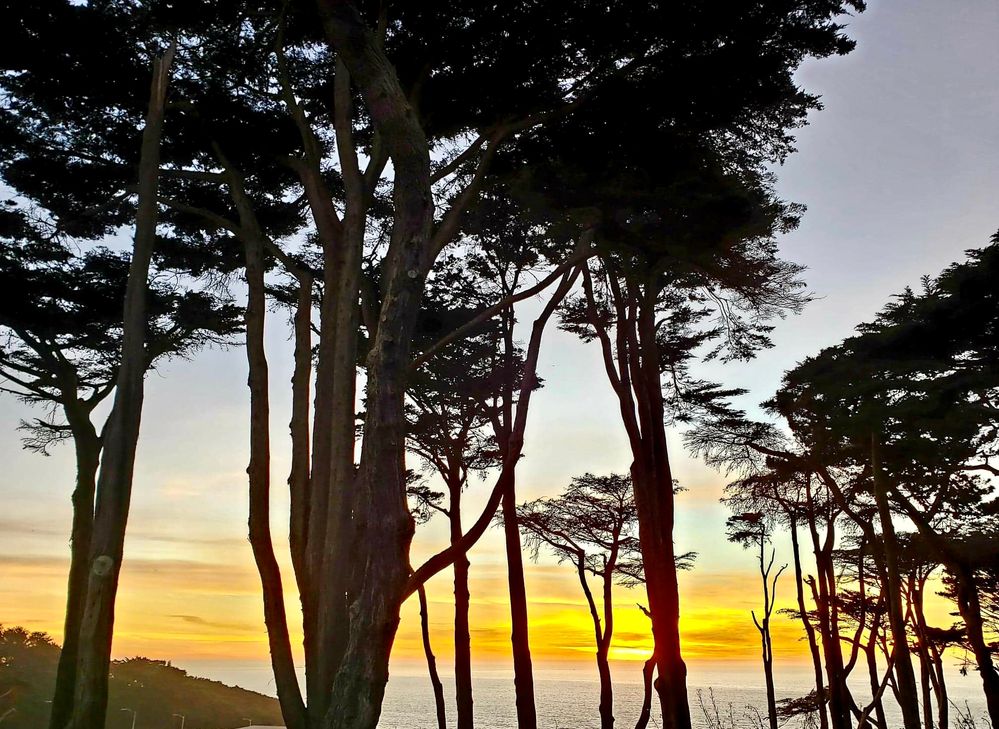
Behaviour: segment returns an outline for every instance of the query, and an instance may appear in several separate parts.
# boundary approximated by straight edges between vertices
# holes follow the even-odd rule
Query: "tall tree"
[[[619,32],[636,40],[635,52],[605,67],[615,79],[628,75],[636,68],[653,69],[645,79],[683,78],[685,74],[677,73],[685,58],[700,66],[701,73],[697,75],[699,89],[711,86],[705,69],[719,70],[724,65],[729,78],[724,88],[746,90],[751,96],[761,89],[760,80],[774,80],[755,100],[774,99],[772,92],[778,89],[783,92],[782,103],[758,106],[749,111],[751,105],[745,96],[730,94],[731,106],[721,111],[709,102],[703,106],[708,115],[713,117],[711,127],[722,130],[730,119],[752,119],[753,133],[744,138],[758,137],[768,124],[775,123],[769,130],[777,130],[769,139],[768,151],[787,148],[786,125],[789,119],[799,119],[816,101],[798,90],[791,80],[791,71],[805,55],[825,55],[848,50],[850,46],[830,17],[834,13],[846,9],[844,4],[804,3],[792,13],[782,12],[768,16],[735,12],[724,16],[725,29],[684,22],[698,15],[699,8],[684,9],[679,19],[674,11],[651,7],[643,18],[644,9],[636,16],[632,8],[620,7],[608,14],[606,7],[601,7],[599,15],[602,33],[589,36],[618,44],[622,39]],[[383,143],[387,146],[395,168],[395,205],[392,250],[407,250],[406,242],[412,241],[412,264],[431,263],[434,256],[421,260],[420,255],[428,249],[419,250],[418,243],[427,239],[427,231],[422,228],[428,218],[425,206],[430,197],[429,155],[424,151],[427,147],[427,129],[421,127],[415,114],[410,113],[401,74],[397,73],[391,57],[392,42],[387,43],[385,53],[361,12],[349,3],[321,0],[320,9],[327,35],[333,48],[341,53]],[[653,545],[654,534],[671,534],[670,495],[665,496],[664,510],[660,515],[654,505],[664,502],[649,492],[644,509],[639,498],[639,515],[646,513],[647,523],[642,530],[647,569],[655,569],[658,576],[649,580],[653,619],[658,622],[657,639],[666,641],[668,647],[660,655],[660,687],[668,727],[690,725],[683,678],[684,672],[680,659],[674,619],[678,609],[670,573],[674,570],[669,536]],[[563,31],[562,43],[571,47],[577,29],[596,19],[589,4],[576,4],[568,17],[560,17],[560,27]],[[384,297],[379,335],[386,329],[385,322],[397,320],[400,328],[391,335],[404,334],[412,324],[401,315],[384,309],[395,302],[391,297]],[[580,78],[582,83],[573,89],[572,105],[585,100],[585,90],[594,88],[593,75],[578,74],[552,75],[561,78]],[[663,37],[656,37],[643,46],[650,35],[670,27],[685,28],[676,46],[662,43]],[[724,43],[725,51],[712,57],[712,51],[722,47],[715,42],[720,37],[746,30],[746,43]],[[751,68],[759,73],[751,84],[731,79],[731,72]],[[369,408],[365,428],[364,448],[374,447],[366,429],[375,426],[379,411]],[[656,97],[647,86],[637,94],[626,95],[637,110],[640,100]],[[745,49],[752,61],[744,67],[729,54],[729,49]],[[462,24],[472,36],[485,25],[484,18],[477,18],[477,22]],[[405,268],[413,274],[413,282],[419,285],[425,266],[413,265]],[[494,33],[507,25],[509,18],[496,18],[498,24],[489,28]],[[383,376],[374,374],[369,366],[369,401],[371,385],[378,383]],[[631,139],[640,137],[632,130],[618,129],[621,137]],[[386,293],[393,293],[391,277],[387,275],[383,278]],[[564,54],[563,58],[590,60],[596,56]],[[685,56],[686,50],[695,46],[708,52]],[[360,480],[365,483],[365,457],[362,451]],[[441,37],[441,18],[434,18],[436,34]],[[657,391],[660,371],[658,366],[649,369],[654,373]],[[401,275],[397,268],[390,266],[385,270],[393,276]],[[389,452],[384,452],[378,463],[390,462]],[[623,23],[619,26],[607,26],[607,18]],[[370,600],[372,610],[378,599],[372,592]],[[451,78],[444,74],[445,83],[457,76],[453,68]],[[644,115],[636,112],[629,119],[642,119]],[[667,477],[665,489],[669,492],[672,479]],[[683,108],[683,100],[677,99],[677,109]],[[421,100],[426,97],[426,88],[421,88]],[[378,584],[387,584],[382,573]],[[646,487],[640,487],[636,477],[636,489],[643,491]],[[628,22],[645,21],[645,26]],[[385,375],[390,381],[393,376],[386,371]],[[397,408],[385,410],[387,416]],[[651,373],[645,383],[651,385]],[[400,27],[408,27],[404,19]],[[630,91],[639,91],[636,84]],[[623,101],[618,94],[615,102]],[[599,74],[599,64],[593,73]],[[405,552],[405,540],[400,552]],[[688,34],[692,27],[696,33]],[[588,101],[581,106],[590,107]],[[619,45],[614,51],[623,50]],[[385,502],[381,512],[385,514]]]
[[[153,63],[152,81],[139,161],[136,222],[132,254],[125,292],[120,363],[115,384],[115,396],[105,431],[101,466],[98,478],[93,531],[91,537],[86,602],[80,626],[80,640],[73,711],[69,724],[70,729],[97,729],[104,724],[107,705],[108,676],[113,638],[114,610],[122,558],[144,393],[144,378],[147,368],[145,335],[149,270],[156,240],[160,149],[170,69],[174,50],[173,45]]]
[[[53,221],[30,223],[21,209],[8,207],[0,248],[0,296],[5,302],[0,327],[6,336],[0,355],[0,371],[6,381],[4,388],[26,402],[46,409],[48,414],[23,423],[25,447],[44,454],[61,441],[72,441],[75,453],[76,481],[72,496],[73,518],[64,638],[52,706],[52,726],[64,726],[71,709],[81,622],[85,603],[90,544],[93,527],[97,476],[107,422],[95,421],[94,412],[115,390],[122,342],[122,308],[129,265],[127,256],[99,247],[86,250],[88,243],[64,238]],[[191,355],[204,345],[226,342],[238,326],[233,305],[210,293],[172,284],[184,280],[175,273],[152,283],[149,292],[144,369],[148,370],[167,357]]]
[[[838,506],[863,536],[871,552],[891,635],[890,659],[907,727],[922,724],[909,636],[923,631],[918,619],[910,625],[906,619],[905,538],[896,531],[894,520],[910,521],[960,588],[955,596],[982,679],[993,723],[996,719],[995,669],[984,640],[976,580],[976,562],[963,547],[971,525],[990,504],[991,487],[979,475],[992,473],[988,458],[995,446],[995,344],[981,336],[996,330],[996,303],[994,273],[995,243],[925,283],[921,294],[907,291],[850,339],[807,360],[786,375],[783,388],[767,406],[786,420],[801,450],[786,449],[767,427],[731,421],[693,436],[696,445],[721,461],[748,462],[765,457],[788,468],[816,474]]]
[[[35,60],[58,71],[32,90],[37,97],[80,99],[71,82],[103,83],[101,103],[64,105],[60,112],[82,122],[60,141],[60,163],[98,156],[107,179],[100,190],[124,191],[120,166],[129,156],[103,153],[137,125],[132,114],[102,114],[141,84],[134,49],[148,47],[156,29],[184,38],[185,73],[178,73],[175,118],[184,122],[168,145],[171,207],[200,206],[206,186],[217,200],[221,168],[205,130],[247,180],[282,159],[312,217],[322,252],[315,403],[311,432],[305,432],[302,407],[296,408],[293,561],[303,598],[307,670],[307,714],[312,726],[373,726],[377,720],[400,604],[410,592],[408,549],[413,527],[405,503],[405,393],[424,282],[441,251],[456,239],[463,213],[473,207],[501,152],[507,155],[507,171],[519,170],[549,144],[554,125],[570,117],[654,149],[678,124],[749,156],[778,157],[791,145],[786,132],[816,100],[795,88],[790,72],[805,57],[849,50],[834,15],[862,3],[801,0],[770,10],[735,3],[725,14],[699,1],[679,8],[617,1],[497,6],[486,2],[438,9],[418,4],[379,7],[340,0],[271,8],[247,3],[79,7],[66,3],[54,14],[19,11],[57,29],[70,49],[80,50],[76,32],[109,57],[60,65],[59,57]],[[674,650],[660,659],[668,726],[686,726],[682,685],[666,677],[665,661],[680,669]],[[560,261],[593,223],[575,205],[553,205],[563,229]],[[359,463],[355,463],[357,361],[366,367],[366,401]],[[669,607],[653,612],[661,640],[671,640]],[[570,135],[559,151],[582,159],[590,145]],[[124,72],[81,78],[82,69],[111,67],[118,59]],[[642,531],[663,530],[668,515],[652,513]],[[616,86],[598,109],[596,94]],[[668,574],[660,596],[670,605]],[[368,280],[360,274],[366,260],[374,275]],[[24,32],[22,47],[29,50],[34,36]],[[392,179],[382,174],[391,158]]]
[[[448,518],[450,544],[455,546],[464,534],[462,518],[462,497],[471,480],[497,465],[499,454],[495,438],[489,431],[501,398],[506,363],[501,361],[499,327],[491,320],[480,324],[467,336],[425,359],[410,379],[408,391],[408,449],[443,481],[448,496],[444,505],[438,500],[425,502]],[[469,322],[482,306],[471,308],[486,291],[467,290],[475,285],[475,277],[468,267],[455,260],[453,264],[445,263],[431,276],[420,330],[431,338],[430,344]],[[463,729],[473,726],[473,707],[469,607],[469,559],[462,554],[453,563],[455,608],[454,631],[457,726]],[[516,360],[517,372],[521,363],[519,353]]]

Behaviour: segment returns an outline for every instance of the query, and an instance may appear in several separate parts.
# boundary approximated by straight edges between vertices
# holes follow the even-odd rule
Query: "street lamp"
[[[173,713],[172,716],[181,718],[181,720],[180,729],[184,729],[186,721],[186,716],[181,714],[175,713]]]
[[[247,727],[252,727],[253,723],[252,719],[243,717],[242,720],[248,722]]]
[[[134,709],[128,708],[122,708],[121,711],[131,712],[133,717],[131,725],[131,729],[135,729],[136,725],[137,713]]]

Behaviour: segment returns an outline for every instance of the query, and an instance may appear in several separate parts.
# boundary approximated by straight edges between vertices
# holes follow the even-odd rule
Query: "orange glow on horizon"
[[[123,572],[114,646],[115,657],[138,655],[173,660],[197,659],[267,661],[267,644],[256,577],[251,561],[233,565],[135,558],[127,561]],[[758,582],[752,572],[711,573],[695,571],[681,575],[681,634],[686,660],[720,662],[759,660],[760,642],[749,613],[759,602]],[[594,651],[593,625],[573,570],[564,566],[527,564],[532,655],[545,662],[591,661]],[[6,582],[0,605],[5,624],[45,631],[60,640],[66,560],[35,558],[7,558],[2,566]],[[505,589],[505,567],[501,564],[473,568],[471,586],[472,651],[476,660],[501,660],[509,656],[509,610]],[[615,589],[615,633],[611,657],[615,661],[644,661],[650,656],[652,643],[648,620],[635,603],[645,602],[643,589]],[[446,572],[427,584],[433,649],[443,663],[453,656],[450,576]],[[776,615],[773,624],[774,649],[779,661],[800,662],[808,659],[801,626],[788,616]],[[423,660],[417,601],[411,600],[404,606],[393,657],[405,660]],[[949,624],[950,605],[936,596],[928,607],[935,624]],[[296,651],[301,643],[300,626],[295,625],[299,600],[291,591],[286,599]],[[793,588],[788,580],[781,585],[778,609],[792,606]]]

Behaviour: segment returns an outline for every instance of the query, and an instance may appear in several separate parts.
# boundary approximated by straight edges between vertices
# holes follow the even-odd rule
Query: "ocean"
[[[743,663],[734,664],[718,663],[690,666],[688,682],[693,724],[697,729],[760,729],[759,715],[766,721],[766,696],[760,668]],[[536,667],[535,688],[539,725],[542,729],[599,729],[597,709],[599,690],[594,666],[583,663]],[[424,665],[419,662],[393,662],[379,726],[384,729],[437,729],[433,692]],[[483,667],[477,665],[473,677],[475,724],[484,729],[517,729],[512,676],[507,666]],[[273,695],[273,684],[267,664],[196,661],[178,664],[190,672]],[[616,726],[624,728],[634,726],[640,711],[642,697],[641,662],[616,662],[612,667],[614,677]],[[987,727],[985,703],[977,673],[962,675],[955,669],[946,676],[951,703],[951,726],[957,726],[957,713],[968,711],[980,727]],[[812,688],[810,665],[782,665],[776,673],[777,699],[802,696]],[[449,727],[455,727],[453,679],[445,673],[446,661],[440,661],[447,704]],[[858,703],[871,697],[864,673],[851,682]],[[889,697],[886,701],[891,728],[901,727],[901,717]],[[651,727],[659,727],[654,700]],[[802,722],[794,720],[782,725],[787,729],[801,726]]]

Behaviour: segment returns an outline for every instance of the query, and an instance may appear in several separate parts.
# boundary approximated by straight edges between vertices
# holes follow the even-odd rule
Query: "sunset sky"
[[[785,256],[808,267],[807,282],[818,298],[802,315],[778,325],[774,347],[752,363],[705,367],[702,374],[751,391],[739,404],[750,409],[773,392],[783,371],[808,354],[843,337],[902,288],[962,257],[963,250],[984,245],[999,225],[999,4],[991,0],[873,0],[867,13],[849,22],[859,48],[848,57],[807,64],[798,75],[804,87],[822,95],[825,107],[799,135],[799,151],[779,172],[781,194],[808,206],[801,228],[781,241]],[[116,657],[140,654],[192,665],[266,660],[259,585],[246,538],[247,389],[244,351],[237,348],[170,363],[149,377],[113,650]],[[49,459],[20,450],[18,422],[32,413],[6,395],[0,403],[0,623],[47,631],[60,640],[67,564],[73,467],[71,447],[61,446]],[[678,498],[677,548],[699,552],[694,570],[681,576],[682,630],[687,658],[701,663],[756,660],[759,641],[748,614],[760,601],[753,555],[724,541],[725,507],[717,503],[727,478],[684,455],[674,433],[672,452],[677,479],[688,490]],[[575,474],[626,472],[631,458],[596,348],[561,332],[549,331],[539,370],[546,386],[535,397],[518,482],[522,500],[558,493]],[[589,661],[593,630],[573,570],[545,557],[528,566],[532,649],[541,662]],[[503,661],[509,652],[509,620],[501,533],[493,529],[471,553],[472,649],[477,661]],[[286,533],[287,498],[282,488],[288,467],[287,429],[291,364],[287,331],[280,315],[272,317],[268,338],[271,371],[275,533]],[[645,600],[641,589],[620,591],[614,658],[645,660],[650,646],[649,623],[634,604]],[[450,649],[451,587],[446,571],[428,585],[436,651],[446,664]],[[799,626],[783,616],[774,625],[778,661],[801,661],[805,653]],[[395,656],[403,661],[422,656],[415,605],[406,605]],[[413,552],[414,564],[446,543],[446,526],[440,518],[418,529]],[[468,524],[477,513],[492,481],[472,483],[466,503]],[[936,603],[930,622],[949,625],[946,604]],[[782,606],[794,598],[791,580],[785,577],[779,589]],[[790,559],[789,544],[777,540],[778,563]],[[289,591],[289,612],[297,615],[297,597]],[[527,323],[536,303],[527,304],[520,318]]]

